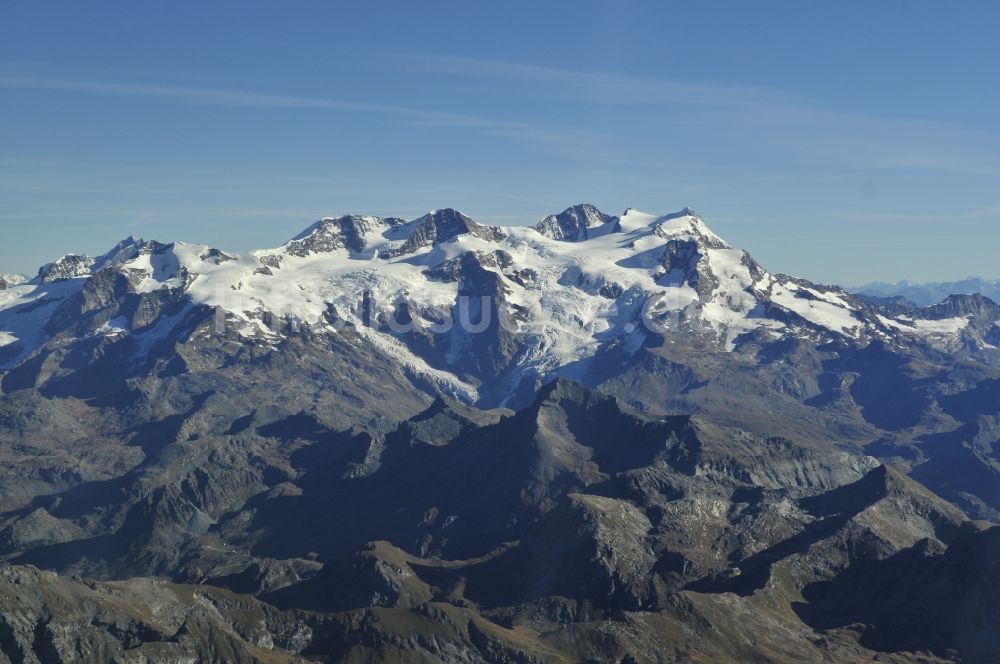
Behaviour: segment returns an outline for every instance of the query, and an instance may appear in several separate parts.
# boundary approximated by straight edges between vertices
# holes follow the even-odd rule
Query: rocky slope
[[[883,635],[911,600],[895,585],[899,606],[871,607],[870,575],[897,563],[954,569],[946,556],[990,558],[984,549],[995,539],[945,501],[869,456],[724,428],[689,416],[649,417],[574,383],[560,381],[550,385],[522,412],[480,412],[442,398],[385,436],[344,435],[306,421],[257,428],[255,435],[296,447],[284,475],[266,473],[244,491],[222,495],[240,481],[221,453],[223,441],[198,440],[212,461],[201,461],[188,444],[160,451],[157,472],[125,477],[113,493],[96,481],[8,515],[4,551],[13,565],[3,573],[1,651],[13,661],[74,661],[176,661],[195,652],[202,661],[516,661],[689,661],[797,661],[830,658],[840,661],[931,661],[999,654],[986,634],[964,628],[961,638],[949,639],[952,627],[911,642]],[[919,619],[952,625],[956,611],[988,626],[996,613],[996,597],[984,590],[966,597],[943,580],[936,592],[952,592],[939,613]],[[37,567],[100,578],[133,580],[93,582],[38,571]],[[978,583],[995,583],[995,567],[983,561]],[[872,625],[859,630],[843,616],[870,615]]]

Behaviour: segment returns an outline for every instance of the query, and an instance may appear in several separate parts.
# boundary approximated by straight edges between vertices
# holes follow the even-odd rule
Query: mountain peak
[[[598,234],[620,230],[617,223],[618,218],[601,212],[595,205],[584,203],[569,207],[561,213],[545,217],[534,227],[538,232],[553,239],[571,242],[584,241]]]
[[[599,403],[614,403],[619,410],[622,406],[615,397],[606,393],[589,388],[577,382],[564,377],[558,377],[541,386],[538,391],[533,402],[533,408],[538,409],[543,408],[547,405],[562,403],[570,403],[579,406],[592,406]]]
[[[376,223],[382,219],[380,217],[369,215],[363,215],[349,214],[332,217],[330,216],[324,217],[310,225],[290,240],[285,244],[290,244],[296,242],[300,242],[314,236],[339,232],[344,225],[363,223],[363,222]]]
[[[346,249],[353,254],[361,253],[384,232],[397,228],[405,223],[402,219],[363,215],[345,215],[338,217],[326,217],[308,227],[283,246],[286,253],[293,256],[304,257],[314,254],[327,253],[340,249]]]
[[[699,244],[713,248],[730,248],[729,244],[709,228],[702,218],[686,206],[683,210],[654,219],[652,223],[658,236],[667,239],[679,236],[693,237]]]
[[[689,218],[704,223],[704,221],[701,216],[697,214],[694,210],[686,206],[679,211],[667,214],[660,218],[661,220],[665,221],[684,218]]]
[[[435,224],[448,225],[452,224],[468,228],[479,225],[470,217],[453,208],[442,208],[433,210],[418,218],[415,222],[422,226],[430,224]]]
[[[141,247],[145,244],[144,240],[130,235],[118,243],[109,251],[95,259],[91,269],[94,273],[108,266],[125,262],[131,260],[137,256]]]
[[[412,222],[415,227],[411,235],[401,247],[389,250],[383,253],[383,257],[393,257],[408,254],[429,246],[435,246],[461,235],[471,235],[487,241],[500,241],[507,235],[498,227],[481,225],[468,216],[452,208],[445,208],[432,211]]]
[[[46,284],[90,275],[95,261],[85,254],[67,254],[53,262],[45,265],[40,268],[36,277],[37,283]]]
[[[19,274],[0,273],[0,290],[4,290],[7,288],[14,286],[19,285],[28,281],[28,279],[25,275]]]
[[[937,304],[919,309],[913,313],[915,317],[927,319],[946,319],[967,316],[983,317],[992,320],[1000,320],[1000,305],[984,295],[975,293],[971,294],[952,294]]]

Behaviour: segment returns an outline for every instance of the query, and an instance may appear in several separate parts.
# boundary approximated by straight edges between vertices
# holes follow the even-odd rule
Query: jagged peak
[[[19,273],[0,273],[0,282],[2,282],[5,287],[10,287],[26,283],[30,279],[26,276]]]
[[[566,400],[579,404],[590,404],[608,402],[615,402],[621,409],[622,405],[616,397],[607,394],[587,387],[573,380],[563,377],[558,377],[543,385],[538,391],[533,403],[534,409],[539,409],[551,404]]]
[[[686,206],[680,211],[659,217],[652,222],[655,232],[658,236],[668,239],[678,236],[689,236],[694,238],[701,244],[716,248],[730,248],[729,244],[713,231],[709,227],[699,215]]]
[[[568,207],[564,212],[568,212],[572,210],[586,211],[598,214],[604,214],[597,206],[591,203],[579,203]]]
[[[143,239],[134,235],[130,234],[124,238],[117,243],[113,249],[129,246],[140,245],[144,243]]]
[[[826,494],[803,500],[803,506],[816,516],[827,516],[835,514],[854,515],[882,501],[892,501],[904,504],[909,510],[914,505],[919,505],[919,511],[925,518],[955,527],[965,521],[964,515],[957,509],[919,483],[898,470],[886,464],[880,464],[854,482],[841,486]]]
[[[46,265],[56,265],[71,262],[76,262],[82,260],[93,260],[86,254],[67,253]]]
[[[308,226],[289,240],[285,246],[292,243],[301,241],[312,236],[330,225],[336,219],[331,217],[324,217]]]
[[[420,225],[436,224],[454,222],[462,223],[468,227],[472,227],[480,225],[471,217],[453,208],[442,208],[430,211],[413,222]]]
[[[394,218],[386,218],[374,215],[347,214],[334,217],[324,217],[310,225],[286,243],[286,245],[304,240],[320,233],[342,232],[345,226],[365,224],[371,225],[385,223],[394,224],[390,222],[402,223],[402,221]]]
[[[579,203],[570,206],[558,214],[550,215],[545,218],[569,215],[587,216],[593,219],[595,218],[600,221],[605,221],[615,218],[603,212],[596,205],[589,203]]]
[[[84,254],[66,254],[57,260],[42,266],[39,270],[35,279],[37,283],[45,284],[90,275],[95,260]]]
[[[42,284],[50,283],[80,277],[86,277],[106,267],[128,262],[142,253],[156,253],[150,246],[162,247],[166,245],[154,242],[148,242],[130,235],[119,242],[106,253],[96,258],[92,258],[86,254],[67,254],[52,262],[41,267],[32,282]]]
[[[370,235],[401,226],[405,223],[402,219],[356,214],[334,217],[325,217],[311,225],[284,245],[284,252],[290,255],[302,257],[319,253],[326,253],[340,249],[346,249],[352,253],[359,253],[365,250],[369,243]]]
[[[138,255],[139,251],[146,242],[141,238],[137,238],[133,235],[130,235],[120,241],[106,253],[96,258],[92,267],[94,272],[113,265],[123,263],[133,259]]]
[[[993,319],[1000,318],[1000,304],[981,294],[974,293],[970,294],[951,294],[938,304],[916,309],[912,314],[916,318],[933,319],[952,318],[962,316],[983,316]]]
[[[305,255],[346,247],[353,252],[359,252],[369,244],[363,236],[384,225],[389,230],[408,230],[398,239],[406,239],[405,245],[384,249],[380,254],[387,257],[410,253],[422,247],[433,246],[464,234],[471,234],[487,240],[502,239],[506,234],[501,227],[480,224],[468,215],[454,208],[446,207],[432,210],[421,216],[408,222],[398,218],[353,214],[322,218],[309,226],[282,246],[286,254]],[[628,216],[631,230],[638,226],[653,227],[662,226],[661,233],[671,228],[663,224],[679,220],[687,220],[690,233],[716,239],[716,245],[723,242],[704,223],[701,217],[690,207],[661,216],[644,213],[630,207],[620,216],[607,214],[591,203],[579,203],[568,207],[559,213],[546,216],[533,227],[538,232],[553,239],[575,242],[622,230],[622,220]],[[395,239],[387,234],[386,239]],[[679,228],[670,235],[680,232]]]
[[[660,215],[644,212],[629,206],[618,219],[623,230],[632,232],[650,228],[655,229],[661,227],[666,230],[670,230],[672,234],[687,230],[690,234],[711,235],[717,237],[707,226],[701,216],[688,206],[678,211]]]
[[[558,377],[541,386],[536,397],[536,402],[541,402],[567,395],[585,395],[594,391],[576,382],[564,377]]]
[[[138,248],[138,255],[148,255],[161,254],[169,250],[175,246],[175,243],[164,243],[154,240],[143,241]]]
[[[440,393],[437,393],[432,403],[424,410],[410,418],[409,422],[418,422],[424,420],[430,419],[438,415],[445,413],[449,413],[456,402],[454,399],[447,397]]]
[[[462,402],[458,399],[438,391],[435,395],[434,401],[427,408],[411,418],[409,423],[417,423],[435,418],[439,416],[443,416],[467,423],[477,423],[485,420],[496,421],[501,414],[506,414],[510,412],[480,410]]]
[[[678,211],[664,215],[661,219],[664,220],[670,220],[685,217],[689,217],[701,220],[703,219],[694,210],[686,206]]]
[[[558,214],[550,215],[544,218],[533,228],[540,233],[553,239],[574,242],[587,240],[594,235],[596,229],[601,229],[605,232],[613,232],[619,229],[618,218],[604,213],[595,206],[588,203],[582,203],[570,207]]]
[[[339,220],[346,217],[324,217],[316,221],[308,226],[289,240],[286,245],[297,242],[300,242],[321,232],[328,232],[332,229],[337,227]]]
[[[992,299],[980,293],[958,293],[949,295],[939,304],[955,304],[964,303],[989,306],[1000,306]]]
[[[482,225],[466,215],[452,208],[435,209],[410,223],[416,227],[402,246],[383,252],[380,256],[387,258],[408,254],[423,248],[437,245],[461,235],[472,235],[487,241],[498,241],[506,237],[506,233],[499,227]]]

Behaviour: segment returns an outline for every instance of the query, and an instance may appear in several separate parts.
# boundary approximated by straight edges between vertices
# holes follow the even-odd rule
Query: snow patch
[[[916,328],[919,333],[935,335],[956,335],[967,327],[970,321],[969,317],[962,316],[952,318],[936,320],[932,319],[917,319],[913,321]]]
[[[98,328],[94,333],[99,336],[115,337],[129,334],[129,319],[122,317],[117,317],[107,322]]]

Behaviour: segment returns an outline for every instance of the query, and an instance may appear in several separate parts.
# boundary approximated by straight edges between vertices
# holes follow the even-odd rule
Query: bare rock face
[[[586,241],[593,233],[610,232],[618,231],[618,218],[604,213],[591,204],[582,204],[568,208],[560,214],[547,216],[534,227],[538,232],[553,239],[571,242]]]
[[[504,237],[503,231],[497,227],[485,226],[479,224],[469,217],[455,210],[449,208],[431,212],[413,222],[415,227],[412,233],[401,247],[383,252],[386,258],[414,253],[417,250],[444,242],[461,235],[468,234],[489,241],[498,241]]]
[[[92,269],[93,273],[106,268],[126,263],[139,255],[142,248],[146,243],[140,238],[129,236],[121,241],[114,247],[103,255],[95,259]]]
[[[95,261],[86,255],[79,255],[69,254],[52,263],[45,265],[40,269],[36,278],[41,284],[46,284],[90,275]]]
[[[7,551],[22,551],[37,547],[68,542],[83,537],[84,533],[76,524],[69,520],[56,518],[43,508],[39,507],[15,522],[0,533],[0,548]]]
[[[975,558],[981,536],[961,512],[912,480],[864,455],[757,435],[690,416],[642,415],[610,396],[562,379],[546,386],[526,410],[481,411],[442,396],[416,417],[380,434],[337,432],[305,413],[276,420],[261,410],[233,419],[233,397],[202,397],[179,416],[135,433],[148,458],[112,482],[86,482],[44,500],[48,506],[5,513],[0,553],[15,563],[0,574],[1,653],[17,661],[67,661],[75,655],[94,662],[138,656],[257,661],[465,660],[469,661],[648,660],[651,653],[675,652],[725,662],[743,661],[765,647],[777,661],[873,658],[868,646],[897,651],[895,661],[920,661],[910,650],[928,650],[946,660],[949,646],[977,656],[995,653],[987,641],[949,630],[920,642],[882,636],[918,623],[884,608],[860,637],[840,617],[860,615],[851,590],[888,565],[923,565],[929,554]],[[942,602],[953,612],[990,619],[993,595],[978,593]],[[37,570],[38,566],[107,580],[81,582]],[[755,647],[738,634],[746,615],[754,615]],[[991,566],[975,562],[983,578],[992,578]],[[675,640],[680,632],[698,635],[694,641]],[[807,609],[795,603],[814,597]]]
[[[94,584],[62,577],[30,567],[8,567],[0,569],[0,652],[8,662],[155,662],[180,661],[303,662],[297,654],[309,644],[312,636],[310,628],[249,597],[240,597],[217,589],[175,585],[153,580],[142,580],[113,584]]]
[[[655,606],[654,569],[657,564],[651,523],[645,513],[625,500],[584,494],[570,494],[544,516],[517,548],[501,556],[481,570],[473,568],[464,594],[475,602],[494,606],[526,604],[552,596],[564,597],[609,609],[638,610]]]
[[[856,566],[836,579],[816,582],[804,590],[805,601],[796,605],[796,610],[808,624],[823,629],[832,629],[851,621],[861,625],[860,643],[881,650],[926,650],[944,655],[957,651],[970,661],[990,661],[996,657],[1000,623],[997,602],[997,547],[1000,540],[1000,528],[979,532],[974,528],[968,528],[946,548],[933,540],[922,540],[912,547],[876,562]]]
[[[392,236],[405,222],[401,219],[354,215],[323,219],[291,241],[285,247],[285,251],[288,255],[302,257],[320,253],[327,253],[341,249],[346,249],[353,254],[360,254],[368,247],[367,238],[374,233]],[[278,265],[268,265],[273,268]]]

